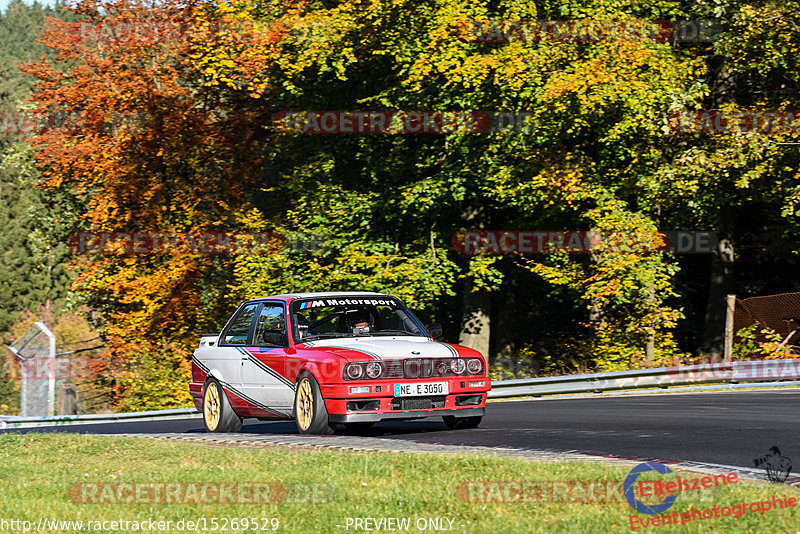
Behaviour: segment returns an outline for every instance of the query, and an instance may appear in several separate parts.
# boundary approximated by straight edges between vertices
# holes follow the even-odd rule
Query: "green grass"
[[[483,533],[630,532],[629,516],[635,513],[626,503],[596,504],[510,503],[466,503],[456,497],[456,488],[462,481],[623,481],[630,468],[578,462],[551,463],[482,456],[445,456],[425,454],[374,453],[278,448],[217,447],[183,442],[68,434],[0,434],[0,478],[3,482],[1,519],[25,519],[36,523],[40,517],[61,520],[172,520],[205,518],[210,528],[210,518],[278,518],[280,532],[356,532],[345,528],[347,517],[410,517],[412,532],[421,532],[413,525],[417,518],[453,518],[453,532]],[[70,487],[85,482],[279,482],[288,486],[293,503],[269,504],[79,504],[70,498]],[[732,518],[714,518],[682,526],[651,527],[634,532],[797,532],[800,528],[798,508]],[[800,499],[800,492],[789,486],[738,482],[729,486],[702,490],[679,496],[671,511],[686,511],[690,503],[702,508],[765,500],[784,493]],[[307,491],[294,484],[310,484]]]

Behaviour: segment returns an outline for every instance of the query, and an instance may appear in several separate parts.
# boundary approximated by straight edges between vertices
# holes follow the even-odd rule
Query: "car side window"
[[[250,328],[258,303],[244,305],[238,313],[225,333],[223,340],[224,344],[246,345]]]
[[[254,344],[259,345],[270,345],[285,346],[287,342],[284,306],[277,304],[265,303],[261,307],[257,321],[254,340]]]

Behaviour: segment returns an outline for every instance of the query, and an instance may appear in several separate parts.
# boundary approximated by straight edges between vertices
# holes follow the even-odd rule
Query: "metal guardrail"
[[[0,416],[0,430],[5,429],[40,427],[88,424],[99,424],[113,422],[166,420],[179,418],[183,419],[194,415],[199,417],[200,415],[194,407],[189,409],[171,409],[154,411],[108,414],[66,415],[58,416],[33,417],[13,416]]]
[[[488,398],[501,398],[521,396],[537,396],[557,394],[604,392],[646,388],[663,388],[701,384],[737,384],[751,382],[767,382],[771,384],[789,380],[800,380],[800,359],[783,360],[744,361],[740,362],[643,369],[626,371],[510,380],[493,382]],[[36,417],[0,416],[0,429],[6,429],[104,423],[114,422],[163,420],[201,416],[195,408],[126,413]]]
[[[520,396],[537,396],[557,394],[603,392],[643,388],[665,388],[676,386],[717,383],[737,384],[741,382],[773,382],[785,380],[800,380],[800,358],[787,360],[767,360],[643,369],[626,371],[511,380],[493,382],[488,398],[502,398]]]

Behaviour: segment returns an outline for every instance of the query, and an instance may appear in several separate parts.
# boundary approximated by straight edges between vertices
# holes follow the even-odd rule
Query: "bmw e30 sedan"
[[[249,300],[240,305],[220,333],[203,335],[192,359],[192,378],[190,389],[196,408],[203,414],[206,430],[210,432],[239,432],[244,417],[264,420],[294,419],[301,434],[329,434],[338,423],[350,427],[368,426],[385,419],[412,419],[440,415],[448,428],[476,428],[484,417],[486,396],[490,388],[485,357],[471,348],[435,341],[441,334],[441,326],[436,324],[425,327],[399,299],[389,295],[370,292],[285,294]]]

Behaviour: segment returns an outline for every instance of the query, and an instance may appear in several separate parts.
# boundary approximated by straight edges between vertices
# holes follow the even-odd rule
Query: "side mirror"
[[[426,324],[426,328],[433,339],[437,339],[442,337],[443,332],[442,325],[438,323]]]
[[[287,340],[286,335],[282,332],[275,330],[270,330],[262,332],[260,341],[264,344],[274,345],[281,346],[285,346]]]

